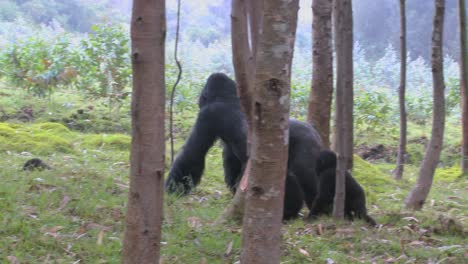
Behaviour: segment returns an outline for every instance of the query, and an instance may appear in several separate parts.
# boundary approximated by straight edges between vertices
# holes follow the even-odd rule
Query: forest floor
[[[130,136],[128,118],[117,122],[104,118],[107,113],[100,105],[83,102],[69,94],[56,95],[51,101],[36,99],[24,93],[0,90],[0,177],[0,263],[120,263],[128,188]],[[415,183],[418,168],[416,164],[407,164],[402,182],[394,181],[390,175],[394,165],[382,158],[367,162],[356,155],[353,175],[366,190],[369,213],[379,224],[379,228],[371,228],[362,221],[338,222],[328,217],[322,217],[313,223],[298,219],[283,224],[282,263],[468,263],[468,178],[461,175],[457,166],[438,169],[427,201],[422,211],[409,211],[404,208],[404,200]],[[235,263],[239,260],[241,245],[241,227],[238,223],[216,224],[217,219],[232,200],[232,196],[224,185],[220,146],[216,145],[208,154],[205,174],[199,187],[187,197],[166,196],[162,243],[162,263]],[[53,170],[26,172],[21,170],[23,163],[32,157],[41,157]],[[179,120],[186,120],[178,129],[180,137],[176,145],[179,149],[194,119],[194,113],[179,113]],[[359,149],[370,150],[374,144]],[[128,116],[128,108],[120,112]],[[370,137],[367,142],[378,142]]]

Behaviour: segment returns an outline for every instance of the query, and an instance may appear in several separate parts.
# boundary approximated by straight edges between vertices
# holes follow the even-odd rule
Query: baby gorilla
[[[310,214],[310,218],[313,219],[322,214],[326,214],[330,215],[332,213],[335,193],[336,171],[337,157],[335,153],[328,150],[320,151],[319,159],[317,163],[317,173],[319,180],[319,190],[318,197],[314,205],[313,210]],[[363,219],[372,226],[376,225],[375,220],[367,214],[365,194],[364,191],[357,181],[352,177],[350,173],[346,172],[345,179],[345,216],[352,221],[355,217]]]

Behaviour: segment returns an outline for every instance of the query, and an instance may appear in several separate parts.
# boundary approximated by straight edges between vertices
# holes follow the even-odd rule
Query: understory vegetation
[[[74,263],[79,260],[84,263],[120,263],[120,257],[128,188],[130,128],[128,99],[122,106],[118,120],[107,118],[108,108],[102,103],[105,99],[85,100],[67,90],[58,91],[46,100],[34,96],[24,90],[14,89],[3,81],[1,87],[0,160],[0,179],[3,183],[0,187],[0,260],[23,263]],[[454,121],[448,124],[443,156],[426,206],[419,212],[404,210],[403,201],[414,184],[430,126],[412,121],[409,132],[409,159],[402,182],[396,182],[390,177],[394,164],[398,131],[388,130],[385,124],[375,123],[374,130],[365,129],[357,134],[360,144],[356,149],[357,153],[380,149],[377,145],[383,145],[383,150],[370,157],[372,164],[356,155],[353,174],[365,189],[370,213],[381,226],[374,229],[361,222],[337,222],[325,216],[310,224],[298,218],[283,225],[283,263],[372,263],[426,263],[430,262],[461,263],[466,260],[466,246],[468,202],[465,177],[461,177],[457,162],[460,134],[459,125]],[[221,148],[215,147],[208,154],[205,174],[201,184],[192,194],[186,197],[166,196],[162,254],[164,263],[234,263],[240,259],[241,226],[234,222],[216,225],[216,221],[233,197],[224,185],[221,154]],[[181,147],[194,121],[196,105],[193,100],[187,109],[176,111],[177,150]],[[22,164],[32,157],[40,157],[54,169],[34,172],[21,171]],[[372,107],[367,114],[381,113],[381,108]],[[196,94],[200,87],[191,92]]]

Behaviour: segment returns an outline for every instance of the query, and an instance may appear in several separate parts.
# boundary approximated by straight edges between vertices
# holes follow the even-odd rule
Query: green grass
[[[60,120],[76,112],[78,107],[69,109],[62,105],[70,99],[58,93],[52,104],[19,96],[13,101],[1,96],[0,105],[7,106],[10,114],[15,112],[23,105],[31,103],[34,109],[45,108],[43,112],[38,111],[35,123],[24,124],[13,118],[6,123],[0,123],[0,233],[0,263],[10,263],[13,258],[24,263],[120,263],[128,188],[130,136],[118,133],[120,124],[113,123],[113,128],[106,129],[92,124],[84,131],[67,126]],[[337,222],[328,217],[322,217],[312,223],[299,219],[287,223],[283,226],[282,263],[362,263],[466,263],[468,211],[467,178],[462,176],[458,168],[451,165],[437,170],[433,186],[423,210],[415,212],[404,209],[404,200],[415,183],[419,163],[407,164],[402,181],[398,182],[390,178],[394,164],[383,163],[371,164],[356,156],[353,174],[366,191],[369,211],[381,226],[374,230],[361,221],[349,222]],[[206,170],[200,186],[187,197],[166,196],[162,243],[163,263],[234,263],[239,260],[241,247],[241,226],[236,223],[216,224],[217,219],[233,198],[224,185],[221,152],[218,143],[206,157]],[[193,123],[196,112],[189,111],[176,114],[178,139],[175,148],[180,149]],[[53,170],[26,172],[21,170],[22,165],[31,155],[41,157]],[[455,129],[451,128],[447,141],[448,147],[457,145]],[[102,114],[102,110],[87,110],[91,123]],[[419,138],[424,129],[411,126],[411,138]],[[415,148],[413,155],[419,154],[420,144],[414,143],[409,146]],[[50,122],[49,115],[60,122]],[[389,142],[395,139],[382,139],[382,142]],[[369,138],[367,142],[377,142]]]

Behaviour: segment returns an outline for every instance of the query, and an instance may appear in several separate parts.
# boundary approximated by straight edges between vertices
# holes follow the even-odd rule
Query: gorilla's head
[[[225,74],[223,73],[212,73],[208,78],[199,98],[199,107],[201,108],[205,106],[214,102],[234,103],[238,103],[239,99],[237,95],[236,87],[236,83]]]
[[[327,169],[331,169],[336,168],[337,162],[337,158],[336,154],[332,151],[328,150],[324,150],[320,152],[317,164],[317,168],[316,169],[317,173],[319,173]]]

